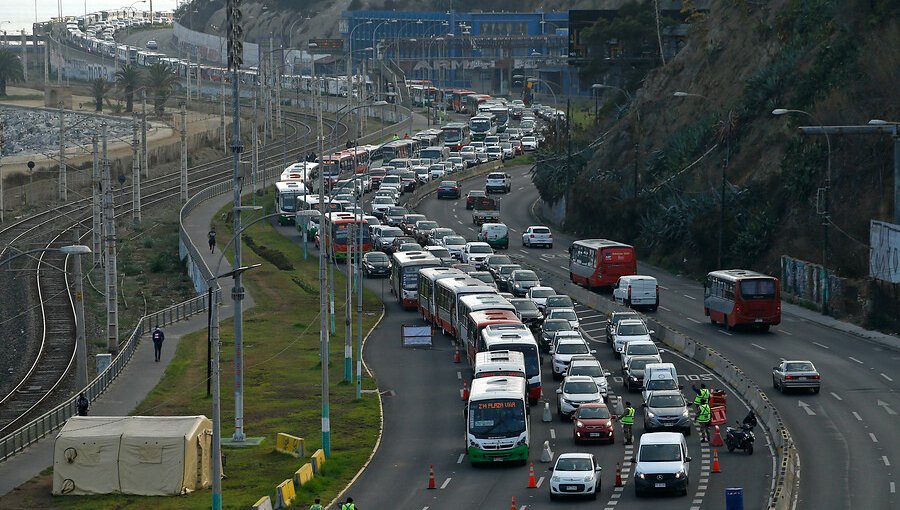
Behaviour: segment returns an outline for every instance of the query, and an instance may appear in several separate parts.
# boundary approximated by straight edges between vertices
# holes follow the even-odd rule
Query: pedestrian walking
[[[152,339],[154,346],[154,350],[155,362],[159,362],[161,354],[161,348],[165,338],[164,334],[158,324],[152,333]]]
[[[212,227],[208,234],[208,241],[211,254],[215,251],[216,241],[216,232],[215,227]]]
[[[700,427],[701,437],[701,442],[709,442],[709,431],[711,423],[711,410],[708,402],[705,402],[700,405],[696,420]]]
[[[341,505],[341,510],[359,510],[357,506],[355,504],[353,500],[353,498],[348,496],[345,501],[346,502]]]
[[[626,445],[632,444],[633,438],[632,428],[634,423],[635,410],[630,402],[626,401],[623,415],[620,418],[623,428],[623,435]]]
[[[88,416],[88,412],[90,404],[84,393],[85,392],[81,392],[76,402],[76,407],[78,416]]]
[[[322,506],[320,501],[320,497],[316,497],[313,504],[309,507],[309,510],[324,510],[324,507]]]

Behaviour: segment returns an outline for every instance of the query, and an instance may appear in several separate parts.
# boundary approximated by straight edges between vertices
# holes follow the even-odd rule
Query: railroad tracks
[[[63,204],[31,216],[0,230],[0,260],[5,260],[16,253],[41,247],[44,251],[32,257],[20,257],[15,266],[0,268],[0,289],[7,298],[0,312],[0,342],[7,351],[0,351],[0,372],[9,375],[7,384],[0,388],[0,438],[11,433],[33,416],[70,396],[62,393],[74,365],[75,345],[75,318],[67,264],[71,263],[67,256],[53,249],[77,242],[90,234],[92,208],[91,199],[87,198]],[[272,143],[266,155],[260,157],[260,167],[280,166],[285,158],[293,159],[304,154],[314,145],[297,143],[312,132],[313,116],[292,111],[285,111],[285,124],[290,133],[277,142]],[[189,195],[232,178],[232,158],[227,157],[188,169]],[[175,173],[144,181],[142,187],[142,203],[144,209],[169,204],[180,197],[180,175]],[[115,215],[117,219],[131,215],[132,189],[128,186],[114,191]],[[329,126],[336,136],[342,136],[349,130],[345,123]],[[4,327],[4,322],[13,323],[13,327]]]

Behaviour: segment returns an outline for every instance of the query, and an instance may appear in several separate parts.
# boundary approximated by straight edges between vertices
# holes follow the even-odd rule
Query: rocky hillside
[[[607,96],[599,129],[574,129],[575,158],[567,165],[557,159],[539,167],[534,179],[546,200],[559,202],[570,187],[567,227],[591,236],[602,236],[635,243],[642,254],[658,265],[699,276],[716,267],[747,267],[780,276],[782,255],[817,263],[822,261],[823,233],[819,188],[825,184],[828,153],[825,137],[799,135],[798,125],[860,125],[876,118],[900,122],[900,30],[898,2],[858,0],[714,0],[709,15],[695,17],[686,47],[672,60],[616,84],[630,90],[635,102],[618,93]],[[897,330],[897,300],[888,300],[890,309],[878,311],[878,292],[898,293],[867,282],[869,219],[892,219],[893,151],[890,136],[832,136],[831,141],[831,179],[828,266],[835,276],[835,312]],[[726,170],[723,258],[717,263],[719,215],[723,165]],[[775,108],[806,110],[809,114],[772,115]],[[639,182],[637,198],[632,185],[636,168]],[[696,95],[673,97],[675,90]],[[635,143],[639,148],[635,165]]]

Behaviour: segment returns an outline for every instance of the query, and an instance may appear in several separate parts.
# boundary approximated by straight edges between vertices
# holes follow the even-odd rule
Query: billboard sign
[[[869,274],[872,278],[892,283],[900,283],[900,226],[890,223],[871,220],[870,225],[870,251]]]
[[[311,48],[314,52],[329,53],[338,53],[344,51],[344,39],[310,39],[309,42]],[[312,47],[313,43],[316,46]]]

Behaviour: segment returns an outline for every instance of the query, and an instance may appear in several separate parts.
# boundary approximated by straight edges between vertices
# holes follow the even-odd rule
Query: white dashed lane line
[[[696,300],[696,298],[687,294],[683,294],[683,296],[687,298],[692,300]]]
[[[466,454],[462,453],[464,454],[460,454],[458,458],[457,464],[461,464],[462,463],[464,459]]]
[[[761,350],[767,350],[766,348],[755,343],[751,343],[751,345]]]
[[[813,341],[812,343],[815,345],[825,349],[829,349],[831,348],[823,344]]]
[[[850,355],[849,359],[859,364],[864,364],[864,362],[855,358],[851,356]]]
[[[887,375],[883,373],[880,373],[881,376],[887,380],[891,382],[893,382],[893,379]]]
[[[688,320],[698,324],[700,324],[700,321],[697,320],[690,317],[687,317]]]
[[[660,305],[659,308],[660,309],[668,312],[672,312],[670,311],[672,310],[665,307]]]
[[[852,414],[857,420],[861,422],[862,420],[861,416],[857,413],[858,412],[853,411]]]
[[[442,484],[440,487],[440,489],[445,489],[449,484],[452,479],[453,478],[447,478]]]

